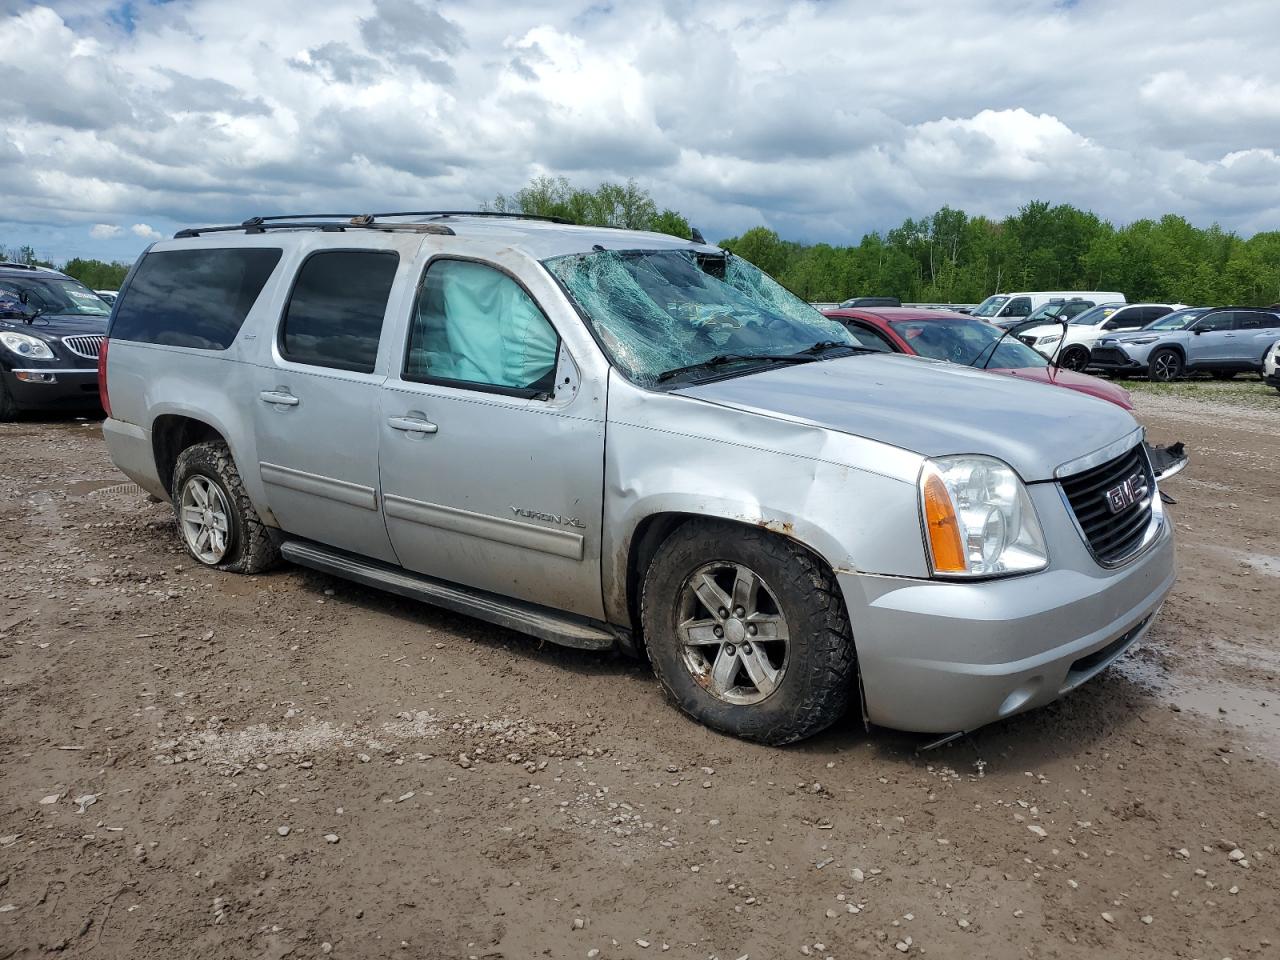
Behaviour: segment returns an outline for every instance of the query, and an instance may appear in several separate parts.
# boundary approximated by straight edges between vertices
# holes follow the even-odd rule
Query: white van
[[[972,311],[972,315],[1002,326],[1028,318],[1036,311],[1054,301],[1066,302],[1076,300],[1087,301],[1089,306],[1104,303],[1127,303],[1124,294],[1113,291],[1043,291],[997,294],[988,297]]]

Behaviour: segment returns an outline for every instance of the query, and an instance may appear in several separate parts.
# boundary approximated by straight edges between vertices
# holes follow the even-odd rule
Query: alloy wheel
[[[195,474],[188,479],[182,489],[180,501],[180,521],[183,535],[190,552],[203,563],[211,566],[221,562],[227,553],[230,527],[230,510],[226,499],[220,487],[204,475]]]
[[[696,682],[720,701],[738,705],[756,704],[771,695],[780,683],[787,666],[789,638],[786,620],[772,591],[758,575],[742,564],[720,561],[701,566],[686,581],[679,597],[677,632],[682,648],[682,661]]]

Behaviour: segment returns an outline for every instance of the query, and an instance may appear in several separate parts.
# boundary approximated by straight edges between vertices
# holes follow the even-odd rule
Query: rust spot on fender
[[[755,521],[756,525],[773,532],[788,536],[794,536],[794,524],[790,521],[780,521],[774,520],[760,519]]]

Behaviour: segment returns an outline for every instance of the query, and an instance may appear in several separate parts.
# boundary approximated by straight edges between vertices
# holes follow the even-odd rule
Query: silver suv
[[[173,503],[182,540],[200,564],[252,574],[283,558],[578,648],[644,651],[674,702],[710,727],[770,744],[797,740],[830,725],[855,701],[866,721],[920,732],[960,732],[1050,701],[1098,673],[1146,631],[1173,582],[1173,543],[1137,423],[1114,403],[926,359],[865,351],[846,331],[740,258],[699,240],[491,215],[409,214],[249,221],[239,226],[187,230],[145,252],[124,285],[103,354],[106,440],[115,463],[146,490]]]
[[[1104,336],[1091,351],[1089,368],[1114,373],[1145,373],[1150,380],[1164,382],[1174,380],[1189,372],[1208,372],[1218,379],[1228,379],[1240,372],[1261,372],[1265,353],[1280,334],[1280,313],[1254,308],[1220,307],[1179,310],[1137,332]]]

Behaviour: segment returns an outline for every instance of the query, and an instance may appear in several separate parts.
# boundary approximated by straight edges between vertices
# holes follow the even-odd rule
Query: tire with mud
[[[173,505],[180,534],[189,554],[202,565],[240,574],[256,574],[271,568],[280,560],[278,546],[269,528],[261,521],[246,492],[228,446],[222,441],[208,441],[188,447],[177,457],[172,484]]]
[[[641,600],[642,625],[647,649],[657,678],[681,710],[709,727],[740,738],[775,745],[797,741],[823,730],[842,717],[855,693],[856,673],[854,644],[844,602],[834,575],[813,555],[791,540],[762,529],[700,519],[677,528],[663,543],[646,572]]]

